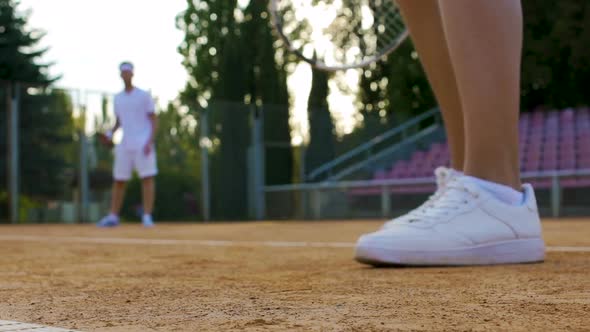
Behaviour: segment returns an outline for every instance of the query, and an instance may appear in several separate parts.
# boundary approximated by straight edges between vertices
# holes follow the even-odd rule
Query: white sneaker
[[[413,213],[411,217],[391,223],[388,227],[375,232],[361,236],[356,245],[356,260],[363,263],[374,265],[482,265],[537,262],[544,260],[545,249],[534,191],[530,184],[523,185],[525,200],[522,205],[516,206],[503,203],[465,177],[457,177],[446,185],[445,189],[433,203]]]
[[[119,226],[119,218],[113,214],[109,214],[101,219],[96,225],[101,228],[107,228]]]
[[[396,222],[405,221],[409,219],[413,219],[414,214],[419,213],[424,209],[432,205],[441,195],[445,188],[447,184],[455,178],[462,175],[462,173],[451,168],[442,167],[438,167],[434,172],[436,181],[437,188],[433,195],[432,195],[421,205],[413,210],[412,210],[404,215],[400,216],[385,223],[382,227],[382,229],[388,228],[395,224]]]
[[[144,214],[142,218],[142,223],[143,227],[150,228],[155,226],[155,224],[151,215],[145,214]]]

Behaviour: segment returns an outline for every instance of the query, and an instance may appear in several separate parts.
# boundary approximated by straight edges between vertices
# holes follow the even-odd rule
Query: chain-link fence
[[[97,134],[113,128],[116,120],[113,110],[113,94],[105,92],[36,86],[11,82],[0,85],[0,149],[0,216],[2,222],[24,223],[29,222],[43,223],[48,222],[76,223],[81,222],[95,222],[110,210],[113,158],[113,149],[100,143]],[[196,115],[172,104],[167,108],[158,110],[159,129],[156,140],[159,173],[156,179],[156,203],[154,214],[158,221],[198,220],[203,218],[201,196],[200,154]],[[130,221],[142,217],[142,198],[140,181],[136,176],[128,184],[121,214],[124,220]],[[248,138],[241,137],[228,145],[243,146],[246,150]],[[114,142],[120,141],[122,133],[117,131]],[[232,114],[237,122],[241,121],[238,114]],[[237,133],[237,129],[230,129],[228,133]]]
[[[212,102],[207,108],[199,110],[200,118],[198,129],[201,140],[201,149],[206,151],[201,160],[203,168],[201,178],[203,182],[201,193],[204,209],[208,211],[207,217],[214,220],[233,220],[260,219],[262,208],[260,197],[264,185],[269,183],[273,184],[292,183],[294,175],[295,155],[290,141],[289,120],[289,108],[285,106],[265,106],[232,102]]]
[[[0,86],[0,97],[4,102],[1,107],[0,128],[0,171],[3,175],[0,188],[0,219],[15,222],[73,222],[96,220],[105,210],[110,179],[109,165],[112,158],[110,152],[97,144],[92,134],[110,121],[108,114],[111,103],[111,95],[105,93],[43,87],[18,83],[5,83]]]
[[[260,105],[235,102],[213,102],[203,109],[193,110],[177,105],[158,111],[159,127],[157,138],[158,164],[156,218],[161,221],[188,220],[308,219],[331,218],[376,218],[393,216],[420,204],[434,188],[431,178],[406,184],[368,181],[325,182],[318,184],[304,183],[314,165],[321,165],[323,155],[337,157],[359,137],[339,138],[329,121],[317,120],[306,144],[293,144],[297,139],[291,111],[286,105]],[[109,211],[113,156],[112,150],[100,144],[96,134],[113,127],[115,120],[113,112],[113,94],[103,92],[42,87],[3,82],[0,87],[0,173],[0,220],[4,222],[93,222]],[[526,178],[535,182],[541,210],[547,215],[575,215],[588,213],[587,186],[581,186],[589,175],[558,172],[549,174],[527,174]],[[140,182],[136,177],[129,184],[122,213],[125,220],[140,219],[142,207]]]
[[[30,86],[23,84],[9,83],[0,86],[1,107],[0,128],[0,171],[4,176],[0,177],[0,219],[4,222],[27,223],[63,222],[67,223],[94,222],[109,211],[112,179],[113,150],[99,143],[97,134],[112,128],[115,122],[112,93]],[[156,141],[159,173],[156,179],[157,186],[155,216],[160,221],[186,220],[191,221],[206,219],[221,220],[257,219],[261,211],[259,194],[265,183],[276,184],[291,183],[293,176],[293,151],[291,147],[289,128],[289,110],[287,106],[262,107],[243,103],[216,102],[199,111],[189,110],[179,105],[171,106],[158,112],[159,127]],[[129,182],[122,211],[124,220],[138,219],[141,215],[142,203],[140,180],[135,178]],[[120,140],[119,132],[114,141]],[[264,127],[264,121],[272,124]]]
[[[307,112],[308,120],[302,120],[298,110],[291,109],[286,105],[262,105],[220,101],[210,103],[206,108],[199,111],[200,119],[198,129],[201,140],[201,147],[208,152],[203,156],[208,159],[201,177],[204,184],[202,192],[205,197],[203,206],[210,205],[210,218],[214,220],[236,220],[268,218],[272,219],[296,214],[300,209],[297,204],[309,204],[309,197],[295,197],[295,201],[282,198],[283,194],[264,194],[264,186],[271,186],[306,182],[311,171],[365,141],[365,137],[373,137],[396,125],[392,122],[377,123],[360,129],[353,135],[342,136],[337,133],[329,110],[316,108]],[[264,214],[269,209],[277,213]]]

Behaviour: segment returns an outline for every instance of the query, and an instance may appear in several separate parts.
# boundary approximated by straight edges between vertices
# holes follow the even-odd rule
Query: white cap
[[[128,71],[133,72],[134,69],[133,64],[126,62],[124,63],[122,63],[119,68],[121,72],[122,71]]]

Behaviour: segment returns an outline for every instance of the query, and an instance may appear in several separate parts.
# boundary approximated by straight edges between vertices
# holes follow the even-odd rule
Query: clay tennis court
[[[418,331],[440,330],[509,331],[558,330],[586,331],[590,329],[590,220],[545,220],[545,238],[549,247],[546,262],[541,264],[483,267],[435,268],[370,268],[352,261],[353,244],[359,234],[375,229],[380,225],[379,221],[224,223],[220,224],[160,224],[156,229],[146,230],[136,225],[126,225],[117,229],[98,229],[89,225],[0,226],[0,319],[85,331]]]

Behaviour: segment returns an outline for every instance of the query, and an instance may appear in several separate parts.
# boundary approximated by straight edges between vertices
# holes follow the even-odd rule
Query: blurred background
[[[365,68],[332,73],[316,71],[285,50],[271,28],[266,0],[176,0],[158,1],[124,0],[0,0],[0,205],[0,223],[94,222],[108,210],[111,180],[112,152],[99,144],[95,135],[113,126],[112,97],[123,88],[118,75],[118,63],[131,60],[136,66],[135,85],[150,91],[158,104],[159,129],[157,137],[158,163],[156,218],[163,221],[182,221],[388,217],[418,204],[433,187],[431,175],[434,167],[448,163],[448,152],[437,106],[410,39],[384,61]],[[590,3],[583,1],[523,0],[525,23],[522,81],[521,156],[524,177],[536,184],[544,214],[556,216],[590,214],[590,120],[587,106],[590,99]],[[139,183],[135,178],[127,192],[123,215],[126,220],[139,219],[141,202]]]

